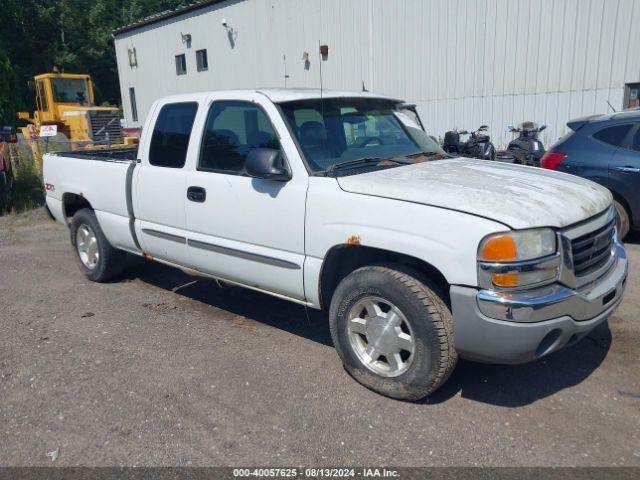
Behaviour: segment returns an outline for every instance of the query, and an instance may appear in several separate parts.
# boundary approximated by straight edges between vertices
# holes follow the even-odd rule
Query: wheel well
[[[91,205],[88,200],[81,195],[70,193],[65,193],[63,196],[63,209],[65,218],[70,219],[78,211],[85,208],[94,209]]]
[[[449,285],[445,277],[439,270],[423,260],[407,255],[373,247],[350,245],[339,245],[332,248],[327,254],[323,263],[320,276],[320,300],[321,308],[328,308],[335,290],[342,279],[357,269],[369,265],[384,263],[393,263],[410,267],[425,277],[436,283],[441,289],[445,302],[449,305]]]

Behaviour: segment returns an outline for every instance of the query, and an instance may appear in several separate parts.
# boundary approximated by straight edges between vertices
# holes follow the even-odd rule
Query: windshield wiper
[[[357,159],[334,164],[329,167],[325,171],[325,176],[329,176],[337,170],[351,167],[355,166],[373,164],[373,163],[377,164],[383,161],[387,161],[392,162],[399,164],[404,164],[409,163],[399,158],[367,157]]]
[[[439,155],[440,155],[447,152],[424,151],[420,151],[422,152],[417,152],[412,154],[404,155],[403,154],[403,158],[414,158],[423,156],[428,157]]]

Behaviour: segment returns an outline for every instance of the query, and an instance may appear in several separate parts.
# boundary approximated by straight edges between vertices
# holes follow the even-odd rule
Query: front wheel
[[[125,253],[115,248],[109,243],[102,230],[93,211],[89,209],[80,209],[73,217],[70,230],[71,242],[75,249],[78,262],[86,277],[95,282],[105,282],[111,280],[122,272],[125,262]]]
[[[353,272],[340,282],[332,299],[330,310],[330,325],[332,337],[338,353],[348,373],[361,384],[383,395],[404,400],[418,400],[434,392],[446,381],[456,365],[457,357],[453,344],[453,325],[451,315],[437,287],[428,281],[421,281],[418,274],[401,266],[380,265],[364,267]]]

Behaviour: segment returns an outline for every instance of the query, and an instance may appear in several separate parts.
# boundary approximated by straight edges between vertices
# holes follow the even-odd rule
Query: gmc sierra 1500
[[[617,237],[611,195],[605,188],[577,177],[544,170],[471,159],[449,158],[423,130],[414,110],[399,100],[366,93],[275,90],[213,92],[175,96],[156,101],[147,119],[138,149],[45,155],[44,168],[48,207],[57,220],[69,225],[80,266],[89,279],[100,282],[114,278],[123,268],[125,252],[144,256],[199,275],[208,276],[328,311],[333,341],[347,371],[362,384],[387,396],[415,400],[431,393],[447,380],[459,356],[487,362],[510,363],[532,361],[577,341],[605,320],[621,301],[627,274],[626,252]]]

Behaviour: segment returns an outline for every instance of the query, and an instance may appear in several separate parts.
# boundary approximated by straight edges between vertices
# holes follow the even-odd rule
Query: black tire
[[[494,161],[496,160],[496,156],[497,154],[495,149],[492,144],[489,150],[488,155],[485,156],[485,159],[492,161]]]
[[[347,372],[356,380],[368,388],[389,397],[413,401],[423,398],[435,391],[446,381],[455,367],[458,358],[454,346],[453,325],[451,313],[445,303],[438,287],[427,279],[421,279],[418,273],[399,265],[375,265],[357,269],[341,281],[332,298],[330,309],[330,328],[333,342]],[[397,376],[387,377],[374,372],[362,362],[350,341],[348,326],[350,310],[364,298],[372,296],[379,297],[397,306],[411,326],[415,343],[413,357],[406,371]]]
[[[630,228],[630,218],[625,206],[616,200],[614,200],[614,204],[616,211],[616,223],[618,231],[618,236],[622,241],[626,237],[629,232]]]
[[[71,242],[74,248],[76,259],[82,271],[89,280],[100,283],[109,281],[121,274],[124,268],[126,258],[125,253],[113,247],[108,241],[101,228],[93,210],[89,209],[80,209],[73,217],[71,224],[70,232]],[[93,268],[88,268],[81,259],[76,240],[78,231],[83,225],[88,225],[94,233],[97,240],[97,245],[99,257],[97,262]]]

